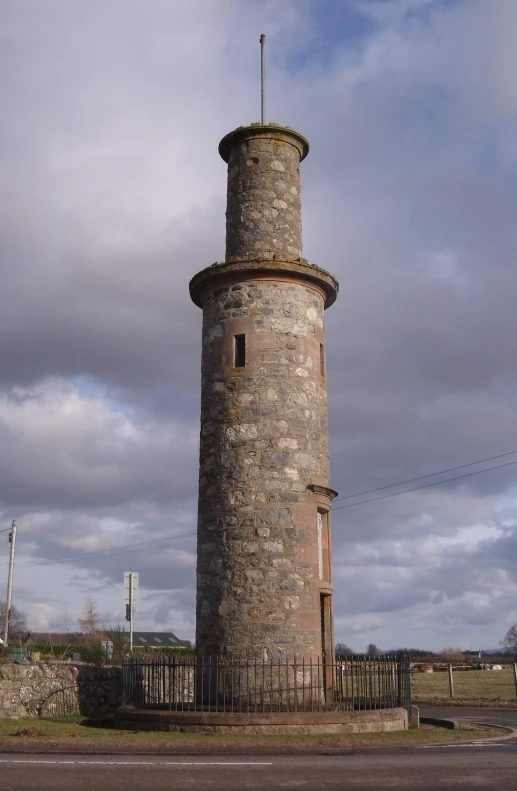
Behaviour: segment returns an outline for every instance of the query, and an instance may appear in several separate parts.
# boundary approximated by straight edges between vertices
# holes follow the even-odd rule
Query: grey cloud
[[[313,63],[302,48],[317,39],[319,3],[168,3],[118,3],[8,3],[3,9],[0,87],[7,119],[0,132],[3,212],[1,245],[0,382],[4,393],[0,500],[6,520],[14,508],[30,527],[32,552],[52,561],[85,532],[101,541],[115,535],[120,544],[179,530],[177,511],[188,511],[194,521],[197,463],[200,311],[189,303],[187,287],[193,273],[223,256],[225,169],[216,152],[218,139],[232,127],[257,119],[257,25],[269,32],[271,118],[298,128],[311,139],[311,153],[303,166],[305,255],[340,278],[342,293],[327,317],[333,483],[345,495],[517,448],[515,310],[515,96],[511,73],[516,4],[503,0],[495,5],[430,3],[422,19],[417,3],[361,4],[372,15],[372,32],[355,47],[336,47],[324,63]],[[395,643],[401,611],[409,644],[410,629],[429,645],[465,619],[465,640],[492,617],[491,639],[513,611],[510,596],[490,593],[492,568],[509,571],[516,544],[510,531],[475,551],[449,548],[436,563],[415,550],[415,541],[453,536],[475,524],[500,524],[499,501],[514,497],[514,471],[511,467],[438,487],[334,512],[339,628],[367,639],[369,631]],[[171,550],[81,563],[70,593],[78,600],[89,583],[109,601],[125,562],[134,557],[149,581],[145,617],[154,624],[169,618],[168,588],[173,586],[177,616],[191,624],[193,572]],[[83,377],[96,392],[61,395],[71,377]],[[50,540],[36,514],[51,513],[54,529]],[[128,525],[125,536],[105,526],[108,516]],[[388,552],[382,541],[402,541],[404,553]],[[493,604],[476,606],[466,595],[475,592]]]
[[[0,403],[0,435],[4,452],[0,464],[3,486],[2,499],[6,506],[58,507],[62,509],[74,505],[79,508],[120,505],[133,500],[169,501],[173,498],[193,497],[196,472],[195,462],[198,432],[196,423],[182,423],[178,420],[157,422],[142,416],[131,417],[102,400],[82,400],[74,388],[49,383],[33,391],[18,391],[18,399],[5,397]]]

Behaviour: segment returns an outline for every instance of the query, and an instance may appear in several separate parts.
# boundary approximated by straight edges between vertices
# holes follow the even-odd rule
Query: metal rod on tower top
[[[265,118],[265,51],[265,41],[266,37],[265,34],[261,34],[260,38],[261,50],[261,122],[263,125],[266,123]]]

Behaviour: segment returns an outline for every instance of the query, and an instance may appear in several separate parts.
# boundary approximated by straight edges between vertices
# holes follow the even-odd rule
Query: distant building
[[[191,648],[191,641],[183,641],[171,632],[151,632],[133,631],[133,648],[151,648],[155,649],[172,648]]]
[[[80,633],[74,633],[66,632],[62,633],[54,632],[28,632],[26,642],[27,646],[36,645],[55,645],[64,646],[79,644],[82,642],[83,635]]]
[[[190,648],[192,644],[188,641],[180,640],[173,632],[151,632],[135,631],[133,634],[133,648],[152,648],[156,649],[165,648]],[[26,642],[28,646],[34,645],[57,646],[79,645],[85,643],[85,635],[78,632],[73,633],[41,632],[30,632]],[[102,636],[109,638],[108,634]]]
[[[471,650],[467,650],[462,653],[466,656],[481,658],[489,656],[501,656],[507,654],[511,654],[511,650],[505,647],[501,647],[499,648],[485,649]]]

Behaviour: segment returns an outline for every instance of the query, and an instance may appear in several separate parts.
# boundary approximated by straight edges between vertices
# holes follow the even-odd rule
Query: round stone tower
[[[302,259],[299,165],[310,149],[307,140],[295,130],[273,124],[254,124],[231,131],[220,143],[219,152],[228,165],[226,260],[198,272],[189,285],[193,302],[203,309],[201,424],[198,533],[196,649],[199,657],[216,656],[273,660],[294,655],[309,660],[334,656],[330,525],[330,504],[336,493],[330,487],[327,409],[327,378],[323,313],[336,299],[338,284],[330,274]]]

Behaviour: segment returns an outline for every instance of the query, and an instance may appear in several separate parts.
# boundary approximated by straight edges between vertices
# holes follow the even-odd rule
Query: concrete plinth
[[[155,731],[239,734],[244,733],[260,735],[275,734],[334,734],[403,731],[408,729],[408,715],[404,707],[379,710],[284,713],[275,712],[267,713],[251,713],[147,710],[119,709],[115,715],[115,727],[123,729]]]

